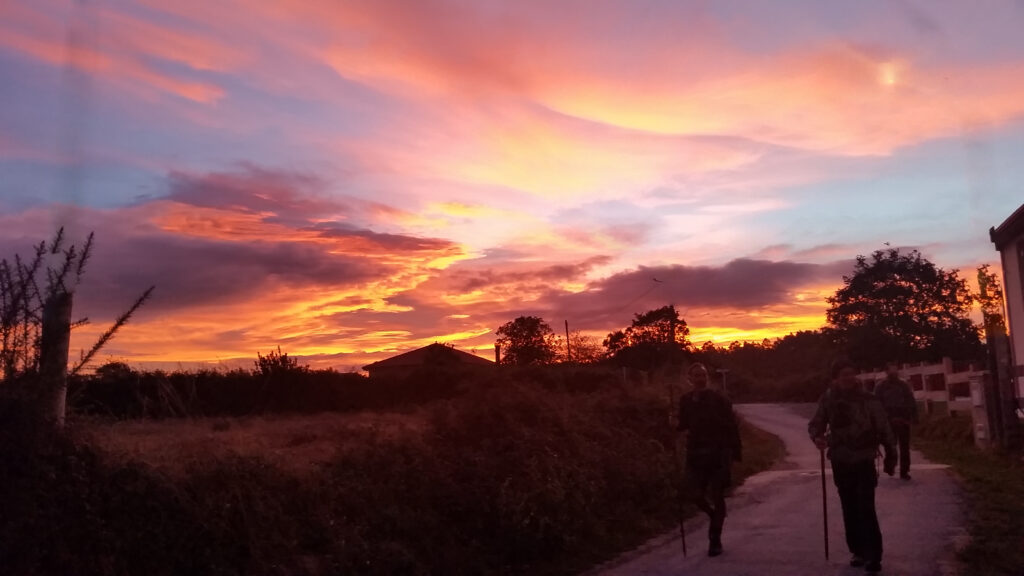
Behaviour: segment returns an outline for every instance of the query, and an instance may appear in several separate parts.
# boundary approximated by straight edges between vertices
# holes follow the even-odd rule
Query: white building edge
[[[990,229],[990,238],[996,248],[1000,252],[1004,283],[1004,294],[1007,312],[1007,325],[1009,333],[1012,358],[1013,376],[1018,404],[1024,395],[1024,205],[1022,205],[999,226]]]

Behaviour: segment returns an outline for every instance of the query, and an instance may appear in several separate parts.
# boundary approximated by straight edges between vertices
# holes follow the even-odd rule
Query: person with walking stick
[[[864,566],[868,573],[880,573],[883,545],[875,507],[875,489],[878,481],[874,461],[880,444],[885,449],[884,470],[890,476],[894,474],[896,463],[895,440],[886,412],[877,398],[861,389],[853,364],[846,359],[833,361],[830,372],[834,383],[821,397],[815,414],[808,424],[809,436],[820,449],[827,449],[833,473],[833,480],[840,497],[847,546],[852,555],[850,566]]]
[[[708,372],[704,364],[696,363],[691,365],[687,373],[693,389],[680,397],[678,426],[679,430],[687,432],[686,469],[688,487],[698,508],[709,516],[709,541],[708,556],[719,556],[723,551],[721,536],[726,515],[725,491],[731,484],[731,463],[741,459],[742,449],[737,421],[730,400],[708,387]]]
[[[917,404],[910,386],[904,381],[899,378],[899,364],[894,361],[887,364],[886,379],[876,385],[874,392],[881,402],[888,415],[891,427],[898,441],[900,478],[906,481],[910,481],[910,433],[912,424],[916,424],[918,420]]]

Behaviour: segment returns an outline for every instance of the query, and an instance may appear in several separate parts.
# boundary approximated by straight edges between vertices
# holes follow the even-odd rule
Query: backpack
[[[844,448],[854,451],[869,450],[874,451],[879,444],[878,432],[871,416],[870,402],[875,401],[873,397],[861,391],[846,393],[837,393],[830,389],[826,392],[829,396],[829,408],[828,413],[831,436],[830,446],[834,448]]]

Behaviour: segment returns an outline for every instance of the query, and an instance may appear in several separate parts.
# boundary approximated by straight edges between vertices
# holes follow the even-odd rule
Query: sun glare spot
[[[879,67],[878,79],[880,84],[890,87],[895,86],[899,79],[899,70],[897,64],[893,62],[884,62]]]

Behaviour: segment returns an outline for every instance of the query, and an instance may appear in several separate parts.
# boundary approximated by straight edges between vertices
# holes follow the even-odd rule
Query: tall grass
[[[424,369],[403,378],[370,381],[358,373],[301,369],[266,373],[237,369],[225,371],[209,370],[165,372],[161,371],[137,371],[124,366],[117,370],[100,370],[94,375],[73,378],[69,384],[69,394],[74,410],[79,413],[124,419],[214,416],[240,416],[256,414],[303,413],[398,408],[456,396],[463,393],[466,385],[479,376],[472,370],[446,369]]]
[[[990,576],[1024,576],[1024,462],[1019,454],[1006,454],[996,450],[986,451],[974,448],[970,417],[939,416],[926,419],[916,429],[915,445],[931,459],[951,465],[967,494],[969,543],[958,553],[965,576],[979,575]]]
[[[294,474],[261,457],[223,456],[212,459],[185,459],[183,473],[170,476],[143,462],[104,458],[89,444],[68,443],[43,456],[0,455],[17,465],[0,468],[0,564],[12,574],[293,574],[568,574],[607,559],[670,527],[675,520],[667,399],[660,386],[644,387],[603,376],[529,370],[498,375],[457,395],[421,408],[424,424],[412,434],[361,433],[358,441],[340,437],[333,458],[305,474]],[[779,442],[745,428],[747,462],[737,472],[741,476],[767,466],[781,451]]]

